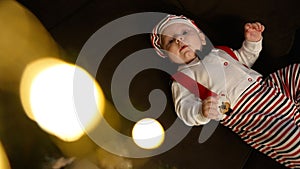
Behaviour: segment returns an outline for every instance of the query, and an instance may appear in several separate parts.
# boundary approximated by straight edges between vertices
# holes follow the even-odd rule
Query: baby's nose
[[[181,42],[183,42],[183,37],[182,36],[178,36],[177,38],[176,36],[176,43],[179,44]]]

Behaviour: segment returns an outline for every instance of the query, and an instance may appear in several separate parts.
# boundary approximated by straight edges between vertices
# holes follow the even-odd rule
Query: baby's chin
[[[192,55],[192,56],[185,57],[184,62],[185,63],[187,64],[191,62],[197,58],[197,56],[196,55]]]
[[[172,62],[179,64],[186,64],[192,62],[196,57],[197,59],[197,55],[194,52],[190,51],[188,52],[187,52],[182,55],[183,54],[179,55],[172,54],[168,55],[168,56]]]
[[[195,59],[196,55],[197,56],[195,52],[190,51],[190,52],[185,53],[184,58],[185,56],[185,60],[191,60]]]

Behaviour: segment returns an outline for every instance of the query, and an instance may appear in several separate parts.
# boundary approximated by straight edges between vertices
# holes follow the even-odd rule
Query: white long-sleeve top
[[[177,71],[181,71],[207,88],[220,96],[220,102],[225,101],[229,102],[233,108],[239,97],[245,90],[262,75],[250,68],[257,59],[262,48],[262,40],[258,42],[254,42],[244,41],[242,47],[238,50],[233,50],[239,61],[237,61],[224,51],[220,49],[213,49],[203,60],[195,59],[191,63],[184,65],[180,65]],[[204,117],[202,113],[202,100],[196,96],[178,82],[173,81],[172,86],[172,94],[176,112],[179,118],[183,120],[186,125],[193,126],[202,125],[207,123],[211,120]]]

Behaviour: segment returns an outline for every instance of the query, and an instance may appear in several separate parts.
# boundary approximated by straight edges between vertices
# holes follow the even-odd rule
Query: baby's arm
[[[191,93],[184,87],[177,82],[175,80],[172,84],[172,93],[175,109],[176,112],[178,116],[186,125],[190,126],[194,126],[203,125],[209,122],[210,120],[211,119],[205,117],[202,112],[202,100],[198,97]]]
[[[244,32],[245,40],[243,43],[242,47],[239,50],[235,51],[234,51],[238,58],[240,62],[241,62],[249,67],[250,67],[254,64],[257,59],[262,48],[262,34],[265,28],[261,23],[257,22],[253,23],[249,23],[245,24],[244,28]]]

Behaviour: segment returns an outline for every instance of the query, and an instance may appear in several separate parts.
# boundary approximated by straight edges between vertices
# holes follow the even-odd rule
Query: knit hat
[[[200,30],[196,25],[193,20],[189,19],[186,17],[182,15],[179,16],[175,15],[168,15],[158,23],[154,28],[152,32],[151,39],[152,44],[156,51],[158,55],[164,58],[166,57],[166,56],[162,49],[161,44],[161,36],[164,29],[173,24],[177,23],[181,23],[186,24],[195,29],[196,29],[196,31],[200,32]]]

